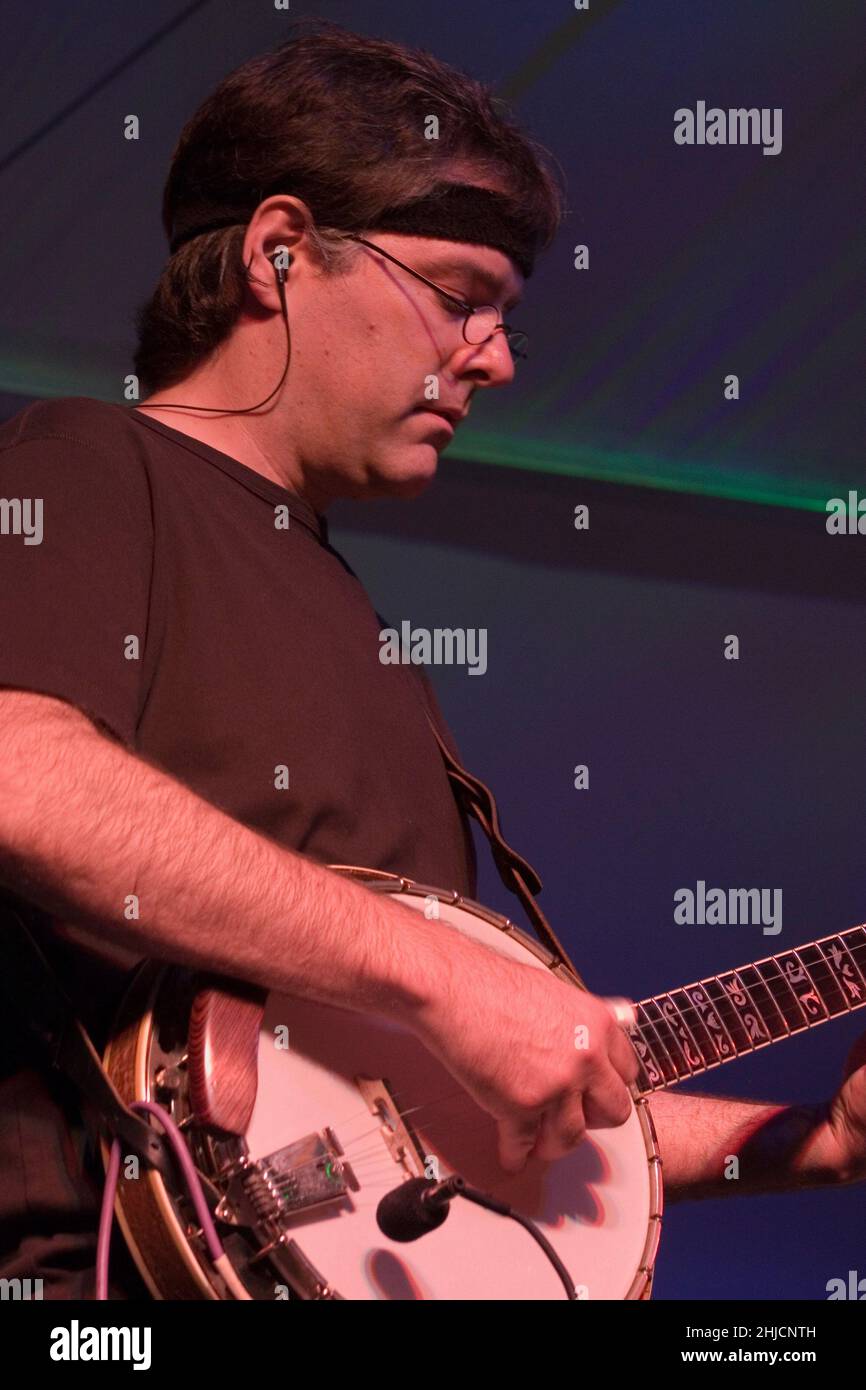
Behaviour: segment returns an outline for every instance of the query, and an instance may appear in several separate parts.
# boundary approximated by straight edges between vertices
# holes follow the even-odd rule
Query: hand
[[[634,1050],[604,1001],[542,970],[518,962],[456,934],[448,946],[443,932],[440,949],[448,951],[450,983],[413,1022],[414,1031],[463,1086],[498,1122],[500,1163],[507,1172],[519,1173],[529,1156],[552,1162],[582,1142],[586,1129],[623,1125],[633,1111],[627,1084],[637,1079],[638,1065]]]
[[[824,1165],[844,1183],[866,1180],[866,1034],[862,1034],[849,1052],[843,1071],[843,1082],[827,1107],[826,1118],[816,1130],[814,1139],[809,1148],[810,1160]]]

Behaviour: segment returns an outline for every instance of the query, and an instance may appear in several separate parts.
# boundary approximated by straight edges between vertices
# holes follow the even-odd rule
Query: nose
[[[461,353],[460,366],[456,375],[467,375],[473,377],[479,385],[493,386],[506,385],[513,381],[515,373],[515,363],[505,331],[504,326],[500,325],[493,332],[491,336],[485,343],[476,345],[464,345],[465,355]]]

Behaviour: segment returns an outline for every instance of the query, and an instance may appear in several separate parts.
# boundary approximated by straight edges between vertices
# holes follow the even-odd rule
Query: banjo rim
[[[173,1197],[160,1173],[150,1167],[133,1183],[119,1178],[114,1212],[144,1282],[157,1301],[169,1298],[222,1300],[205,1273],[185,1233]],[[153,1098],[151,1056],[156,1023],[155,1013],[164,978],[175,969],[195,969],[147,959],[136,969],[118,1007],[102,1063],[126,1104],[138,1099]],[[505,916],[454,890],[445,890],[396,874],[355,865],[327,864],[329,870],[357,880],[375,892],[436,899],[445,906],[457,908],[499,930],[516,941],[557,977],[586,991],[587,987],[571,963],[563,960]],[[632,1083],[630,1089],[647,1156],[650,1208],[642,1253],[624,1301],[649,1299],[661,1231],[663,1207],[662,1162],[649,1103]],[[107,1170],[110,1144],[101,1138],[102,1162]],[[149,1260],[141,1247],[140,1234],[148,1232]],[[158,1262],[161,1273],[161,1286],[154,1277],[150,1266]]]

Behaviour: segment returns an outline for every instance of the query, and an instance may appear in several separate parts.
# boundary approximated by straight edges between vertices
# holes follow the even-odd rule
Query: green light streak
[[[446,458],[537,473],[589,479],[615,485],[629,485],[824,513],[829,496],[847,496],[848,489],[857,485],[857,479],[845,482],[816,478],[808,480],[752,470],[672,463],[662,456],[539,439],[516,439],[508,434],[465,427],[457,446]],[[82,362],[72,369],[67,361],[19,357],[0,357],[0,391],[22,396],[49,399],[79,395],[110,402],[118,399],[115,379],[94,363]]]
[[[586,478],[607,483],[643,487],[825,513],[828,497],[845,496],[852,483],[831,484],[826,480],[787,479],[778,475],[742,470],[676,464],[657,456],[595,448],[585,444],[559,444],[549,441],[515,440],[494,432],[468,431],[454,453],[446,456],[475,463],[578,478]]]

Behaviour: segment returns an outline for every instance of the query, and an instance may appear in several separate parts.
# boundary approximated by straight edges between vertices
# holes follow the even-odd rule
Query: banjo
[[[498,1164],[497,1124],[403,1024],[148,961],[135,972],[104,1055],[104,1067],[126,1105],[158,1104],[178,1126],[201,1183],[226,1258],[217,1265],[184,1183],[150,1167],[119,1178],[115,1208],[126,1241],[149,1290],[158,1299],[545,1300],[559,1298],[634,1300],[650,1298],[662,1216],[661,1162],[649,1104],[653,1093],[866,1004],[866,925],[856,927],[637,1003],[628,1034],[640,1062],[630,1117],[619,1127],[589,1131],[577,1147],[553,1163],[530,1158],[520,1174],[506,1174]],[[398,894],[401,902],[515,960],[586,988],[566,963],[507,919],[468,899],[381,871],[331,864],[375,892]],[[388,1234],[382,1211],[421,1188],[447,1186],[450,1177],[491,1198],[487,1205],[453,1199],[422,1237]],[[556,1263],[572,1282],[567,1295]]]

